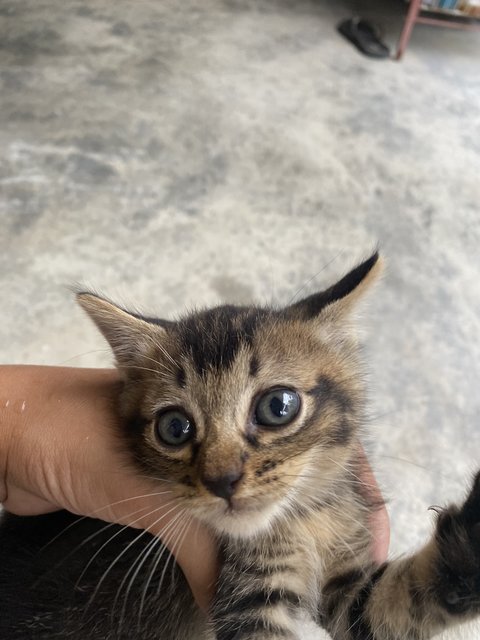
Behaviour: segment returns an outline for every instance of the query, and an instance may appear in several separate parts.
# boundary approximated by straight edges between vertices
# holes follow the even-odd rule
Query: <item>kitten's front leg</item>
[[[480,615],[480,473],[478,473],[469,496],[462,507],[451,506],[439,515],[434,537],[424,548],[412,557],[387,563],[379,569],[356,567],[341,575],[333,576],[324,588],[322,621],[335,640],[427,640],[443,630]]]
[[[311,599],[312,593],[307,594],[309,579],[308,570],[302,561],[302,554],[295,550],[293,545],[289,548],[278,548],[282,543],[278,541],[272,545],[272,540],[263,545],[242,545],[238,543],[229,544],[225,551],[219,583],[212,613],[213,624],[216,640],[301,640],[298,629],[298,617],[300,609],[305,608],[307,599]]]

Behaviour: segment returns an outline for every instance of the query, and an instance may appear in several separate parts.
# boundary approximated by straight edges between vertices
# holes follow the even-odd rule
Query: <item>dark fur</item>
[[[119,437],[138,473],[167,481],[170,493],[186,512],[208,524],[218,539],[223,564],[209,622],[197,609],[179,567],[159,556],[160,541],[149,534],[62,512],[32,519],[3,514],[0,526],[0,640],[301,640],[301,614],[310,616],[337,640],[426,640],[444,629],[480,614],[480,473],[463,507],[450,507],[440,513],[433,538],[417,555],[376,566],[372,563],[369,518],[378,506],[359,483],[359,434],[364,421],[363,383],[354,339],[344,319],[380,268],[376,253],[331,287],[281,310],[226,306],[192,314],[174,323],[127,312],[95,295],[79,292],[79,300],[110,343],[125,381],[118,408],[124,422]],[[256,421],[256,402],[270,389],[286,387],[298,393],[301,409],[291,424],[270,428]],[[163,445],[156,435],[156,417],[173,407],[182,410],[194,425],[194,439],[177,451]]]

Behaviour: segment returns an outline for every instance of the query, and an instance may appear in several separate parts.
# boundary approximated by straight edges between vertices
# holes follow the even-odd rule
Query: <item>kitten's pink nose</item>
[[[203,483],[211,493],[226,500],[229,500],[235,492],[239,483],[243,476],[243,470],[231,472],[223,476],[214,478],[206,477],[203,478]]]

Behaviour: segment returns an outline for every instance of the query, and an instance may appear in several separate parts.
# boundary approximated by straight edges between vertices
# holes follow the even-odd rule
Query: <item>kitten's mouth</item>
[[[234,515],[243,513],[251,511],[257,511],[261,510],[261,506],[259,504],[255,504],[254,500],[246,498],[237,498],[233,497],[228,500],[225,506],[225,515]]]
[[[234,522],[241,522],[245,524],[248,520],[254,520],[266,518],[269,519],[272,513],[277,512],[280,507],[281,501],[269,499],[266,497],[261,498],[257,497],[232,497],[225,504],[222,510],[222,516],[227,520]]]
[[[200,509],[198,503],[194,509],[194,515],[218,532],[244,538],[249,537],[268,527],[274,518],[281,514],[283,509],[281,500],[269,498],[265,496],[234,496],[227,501],[218,499],[211,502],[209,506],[203,504]]]

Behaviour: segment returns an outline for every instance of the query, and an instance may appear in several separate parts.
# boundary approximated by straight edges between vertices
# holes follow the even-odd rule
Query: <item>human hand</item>
[[[373,560],[379,565],[385,562],[388,554],[390,539],[390,526],[388,513],[383,500],[381,492],[367,458],[365,452],[362,447],[359,453],[360,470],[360,478],[363,483],[365,495],[371,504],[379,506],[372,511],[369,520],[370,529],[372,533],[372,552]]]
[[[175,555],[188,581],[197,602],[203,609],[207,609],[214,592],[217,573],[217,551],[211,535],[197,521],[191,528],[191,539],[194,544],[179,546],[175,531],[175,519],[182,508],[172,498],[168,485],[163,486],[138,474],[119,445],[118,420],[115,409],[120,388],[120,379],[117,370],[24,366],[0,366],[0,501],[7,510],[18,515],[38,515],[64,508],[75,514],[99,518],[106,521],[148,530],[159,537]]]
[[[194,543],[176,548],[175,526],[171,525],[182,506],[173,502],[167,485],[159,489],[158,483],[138,475],[119,446],[118,433],[118,418],[115,411],[120,385],[119,374],[114,370],[21,366],[5,366],[0,369],[0,500],[8,511],[20,515],[37,515],[63,508],[79,515],[97,517],[106,521],[146,529],[159,536],[172,551],[185,574],[198,604],[206,611],[213,597],[218,570],[216,546],[209,532],[197,522],[193,528]],[[372,515],[371,524],[374,540],[373,557],[379,564],[386,559],[389,535],[388,515],[384,507]],[[363,479],[367,493],[376,501],[381,502],[381,495],[363,451]]]

